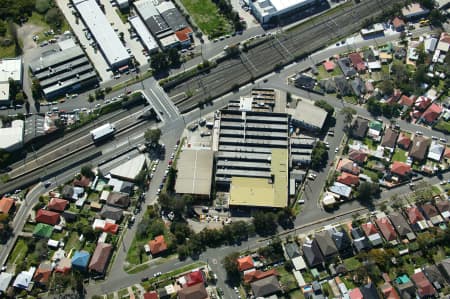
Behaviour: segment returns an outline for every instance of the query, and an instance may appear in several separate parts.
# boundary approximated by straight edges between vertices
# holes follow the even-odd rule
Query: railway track
[[[176,86],[170,91],[171,95],[189,92],[194,94],[191,97],[176,101],[175,104],[182,113],[189,111],[197,107],[198,103],[224,94],[230,91],[236,84],[240,86],[245,84],[272,71],[274,67],[279,64],[284,65],[303,55],[316,51],[334,40],[340,39],[360,29],[362,23],[365,19],[373,17],[381,13],[383,9],[391,6],[395,3],[403,3],[399,0],[390,1],[386,0],[365,1],[348,9],[339,10],[332,14],[325,16],[316,22],[304,26],[300,26],[292,30],[277,36],[278,40],[269,38],[263,43],[242,54],[240,58],[228,60],[221,63],[207,74],[198,75]]]

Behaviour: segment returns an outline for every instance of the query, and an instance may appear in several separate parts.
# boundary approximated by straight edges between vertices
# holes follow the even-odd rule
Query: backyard
[[[326,71],[323,65],[321,65],[317,67],[317,69],[319,73],[317,76],[317,78],[318,80],[342,75],[342,72],[338,66],[337,66],[332,70],[334,71],[328,72]]]
[[[392,159],[392,161],[406,162],[408,156],[408,152],[404,150],[397,147],[394,152]]]
[[[195,23],[200,29],[202,32],[212,38],[218,37],[227,34],[231,32],[233,28],[225,17],[221,15],[216,5],[210,0],[181,0],[182,3],[192,17]]]

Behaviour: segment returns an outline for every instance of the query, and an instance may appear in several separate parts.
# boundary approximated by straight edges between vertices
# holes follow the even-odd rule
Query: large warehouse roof
[[[134,181],[137,176],[144,167],[146,162],[146,160],[145,155],[141,154],[111,170],[110,173],[112,177],[115,177],[129,181]]]
[[[288,192],[288,153],[287,149],[272,149],[271,166],[271,173],[273,177],[273,181],[271,183],[267,178],[237,177],[232,177],[232,180],[230,190],[230,200],[229,204],[233,206],[247,206],[270,207],[282,208],[287,206]]]
[[[20,57],[19,58],[7,59],[0,60],[0,82],[8,82],[10,77],[12,80],[16,81],[21,81],[22,79],[22,61]]]
[[[79,46],[69,48],[63,51],[56,52],[46,56],[43,56],[33,61],[29,64],[30,70],[34,73],[44,70],[48,70],[48,68],[53,66],[62,64],[68,61],[77,59],[78,58],[82,58],[86,56]]]
[[[106,17],[100,9],[95,0],[76,0],[74,3],[82,18],[88,28],[102,51],[108,63],[114,67],[128,63],[130,56],[117,35],[114,31]]]
[[[8,151],[12,151],[22,147],[24,131],[24,120],[14,120],[11,125],[11,127],[4,128],[0,128],[0,149],[4,149]]]
[[[292,115],[293,119],[302,123],[309,126],[321,129],[325,122],[327,117],[327,113],[324,109],[320,108],[309,102],[304,100],[297,102],[297,106]],[[291,112],[291,110],[288,111]]]
[[[176,192],[180,194],[187,194],[204,195],[209,196],[211,191],[211,185],[213,165],[213,152],[210,150],[200,150],[184,149],[181,153],[177,165],[177,178],[175,188]]]
[[[158,50],[159,47],[156,41],[147,28],[144,23],[138,16],[134,16],[134,17],[129,18],[129,21],[136,32],[140,38],[142,42],[149,52],[154,52],[152,51]]]
[[[259,0],[255,1],[250,1],[252,8],[256,10],[256,15],[263,17],[269,17],[272,15],[276,15],[285,12],[293,10],[298,7],[301,7],[310,3],[314,2],[316,0]]]

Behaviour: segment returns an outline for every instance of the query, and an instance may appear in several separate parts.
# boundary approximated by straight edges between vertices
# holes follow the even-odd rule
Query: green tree
[[[157,144],[158,143],[161,136],[161,130],[158,128],[154,129],[148,129],[144,134],[145,141],[153,144]]]
[[[163,222],[158,220],[151,223],[149,229],[148,229],[150,234],[154,237],[159,235],[163,235],[165,230],[165,226]]]
[[[36,0],[35,8],[37,12],[41,13],[39,14],[44,14],[50,9],[51,5],[49,0]]]
[[[276,216],[277,215],[272,212],[267,212],[260,211],[256,212],[253,218],[253,224],[255,228],[256,233],[257,233],[262,236],[268,236],[273,235],[275,234],[277,230]]]
[[[311,155],[311,168],[318,170],[323,167],[326,166],[328,159],[328,153],[326,145],[322,142],[319,141],[314,148]]]
[[[237,259],[239,258],[239,252],[233,252],[228,255],[224,257],[223,262],[224,269],[226,270],[227,274],[227,279],[231,282],[236,282],[240,280],[240,274],[237,263]]]
[[[323,100],[319,100],[315,102],[314,105],[319,107],[327,111],[329,117],[333,115],[334,113],[334,107],[327,102],[328,101]]]
[[[54,27],[60,27],[63,21],[63,17],[62,17],[61,13],[58,8],[54,7],[50,9],[49,9],[45,15],[45,21],[49,24]]]
[[[156,53],[151,55],[150,61],[151,59],[150,66],[157,72],[159,72],[164,70],[168,68],[169,64],[168,59],[166,54],[162,52],[158,52]]]
[[[89,93],[88,98],[88,102],[90,102],[91,103],[95,101],[95,96],[93,94]]]
[[[82,167],[80,172],[81,174],[82,175],[88,178],[93,179],[95,176],[94,172],[92,170],[92,165],[86,165]]]
[[[358,187],[356,196],[358,200],[366,202],[370,202],[373,198],[374,196],[378,195],[380,191],[379,184],[375,183],[367,182],[362,182]]]
[[[5,36],[7,31],[7,27],[5,22],[1,20],[0,21],[0,36]]]
[[[390,96],[392,95],[394,91],[394,87],[392,82],[393,81],[386,79],[382,81],[379,86],[380,89],[384,95]]]
[[[341,109],[340,114],[344,116],[344,123],[346,128],[349,128],[353,120],[353,117],[356,113],[355,109],[354,109],[350,107],[345,107]]]
[[[170,63],[171,66],[176,66],[180,64],[180,55],[178,51],[178,49],[174,48],[170,48],[168,52],[168,59]]]
[[[380,102],[374,97],[370,97],[367,102],[367,109],[372,115],[377,116],[382,114],[382,106]]]
[[[23,104],[25,101],[25,97],[23,92],[18,92],[15,97],[15,102],[18,104]]]

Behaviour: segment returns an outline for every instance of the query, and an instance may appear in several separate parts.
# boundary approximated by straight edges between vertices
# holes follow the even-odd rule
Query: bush
[[[36,0],[35,8],[38,13],[43,14],[44,14],[50,9],[51,5],[49,0]]]

